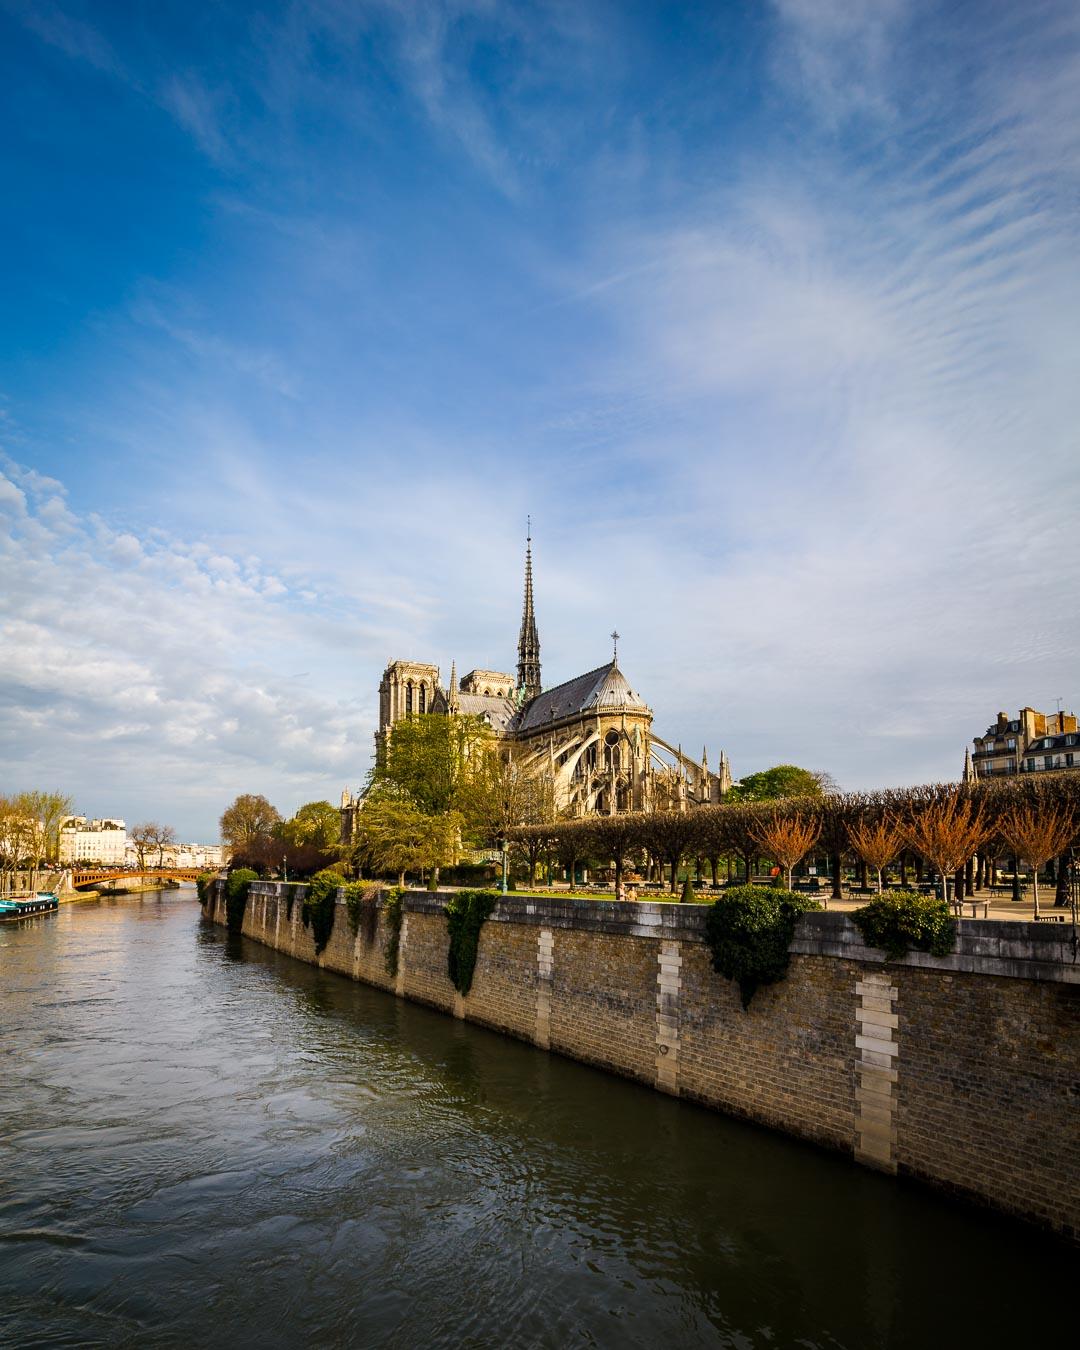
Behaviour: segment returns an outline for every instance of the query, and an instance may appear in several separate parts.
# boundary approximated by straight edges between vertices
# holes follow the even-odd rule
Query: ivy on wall
[[[401,887],[393,887],[387,893],[383,901],[383,911],[386,919],[387,931],[384,959],[387,973],[392,979],[397,977],[399,965],[401,927],[404,914],[404,893]]]
[[[227,928],[230,933],[238,934],[242,932],[243,921],[249,892],[250,884],[259,879],[256,871],[241,868],[230,872],[227,876],[225,886],[226,912]]]
[[[217,878],[214,874],[204,872],[199,875],[196,880],[196,887],[199,900],[201,905],[205,906],[210,899],[213,893],[213,884]]]
[[[801,913],[822,908],[816,900],[784,890],[751,886],[733,888],[711,906],[706,916],[705,930],[714,968],[721,974],[738,983],[743,1008],[747,1009],[757,988],[784,979],[789,965],[789,947]]]
[[[327,869],[316,874],[307,885],[307,891],[302,903],[301,917],[304,927],[311,930],[317,955],[321,954],[328,942],[333,931],[338,891],[342,884],[342,877],[338,872]]]
[[[374,941],[377,928],[378,907],[377,902],[377,887],[359,882],[350,882],[344,888],[344,898],[351,931],[354,937],[359,933],[362,925],[365,945],[370,946]]]
[[[888,959],[899,960],[912,948],[940,957],[949,956],[956,948],[956,924],[944,899],[911,892],[884,892],[850,915],[868,946],[884,950]]]
[[[476,963],[480,930],[492,912],[499,898],[495,891],[461,890],[448,901],[445,911],[449,930],[448,971],[449,977],[455,988],[463,995],[467,995],[471,987]]]

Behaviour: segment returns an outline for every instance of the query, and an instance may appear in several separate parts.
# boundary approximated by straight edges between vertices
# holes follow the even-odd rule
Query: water
[[[5,1052],[0,1062],[0,1343],[16,1346],[554,1346],[907,1347],[1073,1343],[1074,1247],[866,1172],[836,1157],[649,1091],[292,961],[204,924],[190,890],[63,908],[56,917],[0,927],[0,998]]]

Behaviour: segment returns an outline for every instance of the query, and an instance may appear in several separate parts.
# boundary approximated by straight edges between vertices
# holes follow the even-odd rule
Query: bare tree
[[[174,845],[176,841],[176,835],[173,827],[166,825],[156,825],[152,842],[158,853],[157,866],[163,867],[163,857],[165,848]]]
[[[943,898],[948,901],[948,876],[976,852],[987,832],[982,807],[955,789],[914,813],[905,831],[906,840],[941,873]]]
[[[143,871],[146,867],[146,858],[148,854],[156,845],[158,832],[161,828],[156,822],[140,822],[131,827],[129,837],[136,854],[139,870]]]
[[[1017,856],[1031,867],[1032,871],[1035,916],[1039,916],[1038,873],[1051,858],[1060,856],[1071,843],[1076,834],[1076,818],[1067,807],[1045,804],[1017,803],[998,820],[997,831]]]
[[[805,809],[801,811],[774,811],[760,818],[755,825],[756,836],[762,849],[784,867],[786,876],[786,888],[791,891],[793,869],[817,843],[821,833],[821,822],[819,817]]]
[[[877,874],[878,892],[883,890],[882,872],[900,853],[904,844],[904,832],[899,822],[887,813],[874,820],[857,819],[849,827],[849,837],[852,847],[864,861],[874,868]]]

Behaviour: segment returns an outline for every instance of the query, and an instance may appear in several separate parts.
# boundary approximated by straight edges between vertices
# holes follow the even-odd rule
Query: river
[[[18,1346],[740,1347],[830,1347],[1035,1346],[1073,1343],[1076,1249],[1037,1232],[866,1171],[830,1154],[675,1100],[307,966],[205,924],[190,889],[63,907],[57,916],[0,927],[0,1344]]]

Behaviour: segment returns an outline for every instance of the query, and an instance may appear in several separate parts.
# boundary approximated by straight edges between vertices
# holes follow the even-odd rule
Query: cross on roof
[[[617,645],[620,635],[617,630],[613,630],[610,636],[612,638],[614,646],[614,651],[613,660],[617,662]]]

